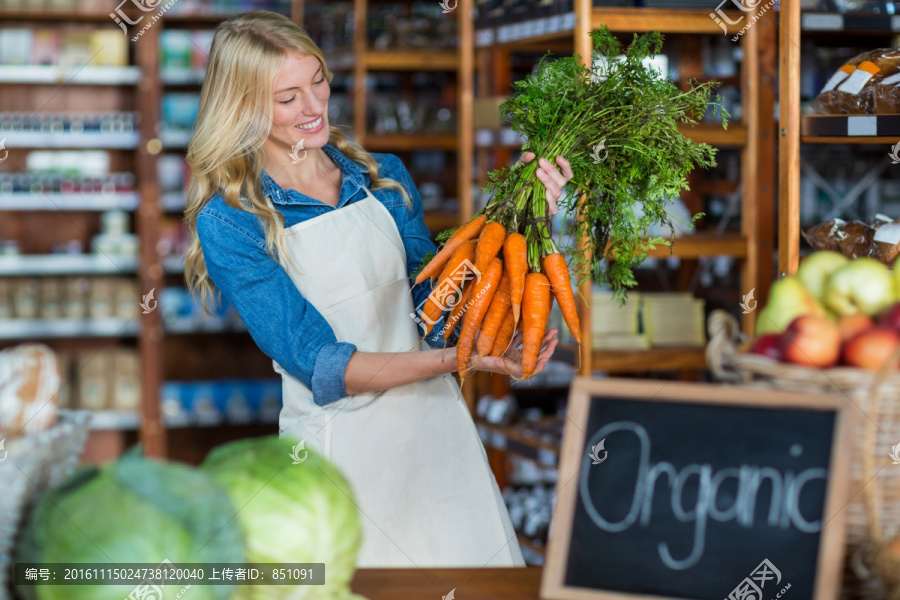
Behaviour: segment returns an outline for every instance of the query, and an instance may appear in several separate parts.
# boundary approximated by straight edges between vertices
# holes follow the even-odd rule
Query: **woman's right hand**
[[[520,346],[522,339],[521,333],[517,333],[510,344],[508,350],[501,357],[487,356],[481,357],[473,355],[469,361],[469,368],[473,370],[491,372],[509,375],[515,379],[520,380],[523,375]],[[535,369],[532,376],[541,372],[553,354],[558,343],[558,330],[554,328],[546,332],[541,344],[541,349]]]

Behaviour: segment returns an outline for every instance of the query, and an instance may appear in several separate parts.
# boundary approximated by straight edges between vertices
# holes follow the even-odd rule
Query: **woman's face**
[[[290,148],[302,140],[304,149],[322,148],[328,141],[329,135],[327,110],[330,93],[330,86],[323,73],[320,63],[316,57],[295,52],[291,52],[286,55],[283,64],[275,80],[273,122],[268,141],[272,143]]]

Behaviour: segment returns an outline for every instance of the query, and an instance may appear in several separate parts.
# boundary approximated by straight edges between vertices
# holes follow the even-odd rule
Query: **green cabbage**
[[[130,452],[101,469],[91,468],[80,471],[59,488],[45,494],[30,515],[17,548],[16,562],[75,563],[107,563],[111,567],[123,563],[147,563],[155,566],[167,559],[176,565],[183,563],[244,562],[244,547],[240,529],[233,518],[236,511],[225,493],[206,473],[183,464],[146,460],[137,452]],[[27,600],[124,600],[135,590],[135,583],[124,585],[54,585],[18,586],[17,591]],[[227,600],[236,591],[234,586],[193,585],[184,595],[186,600]],[[172,600],[183,590],[181,585],[162,586],[163,600]]]
[[[340,600],[357,598],[349,589],[362,539],[360,516],[349,485],[335,465],[313,451],[300,448],[294,451],[295,441],[271,436],[243,440],[227,444],[212,451],[201,467],[225,488],[235,506],[239,509],[237,518],[244,533],[248,562],[273,563],[325,563],[325,585],[249,585],[239,588],[234,600],[291,599],[319,599]]]

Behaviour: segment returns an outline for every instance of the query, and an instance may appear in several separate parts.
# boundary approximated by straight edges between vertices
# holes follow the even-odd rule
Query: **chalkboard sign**
[[[840,588],[851,432],[857,409],[843,396],[818,396],[715,385],[671,382],[576,378],[572,387],[561,455],[556,504],[542,583],[542,599],[572,599],[657,597],[705,600],[787,600],[836,599]]]

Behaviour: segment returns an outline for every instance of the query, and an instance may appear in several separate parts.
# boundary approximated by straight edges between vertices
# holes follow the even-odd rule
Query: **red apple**
[[[862,313],[854,313],[856,314],[844,315],[838,317],[837,324],[840,331],[842,340],[847,341],[863,331],[872,327],[873,323],[871,317]]]
[[[843,350],[843,358],[845,363],[851,366],[873,370],[877,370],[889,359],[900,343],[900,334],[893,328],[877,326],[860,333],[845,343]]]
[[[782,361],[784,357],[782,350],[782,342],[780,334],[768,333],[759,336],[754,342],[749,352],[771,358],[777,361]]]
[[[900,331],[900,303],[896,303],[885,312],[879,319],[878,324],[887,327]]]
[[[826,317],[804,315],[796,318],[792,321],[782,338],[782,349],[786,360],[797,365],[827,368],[834,365],[840,356],[841,341],[840,330],[837,325]]]

